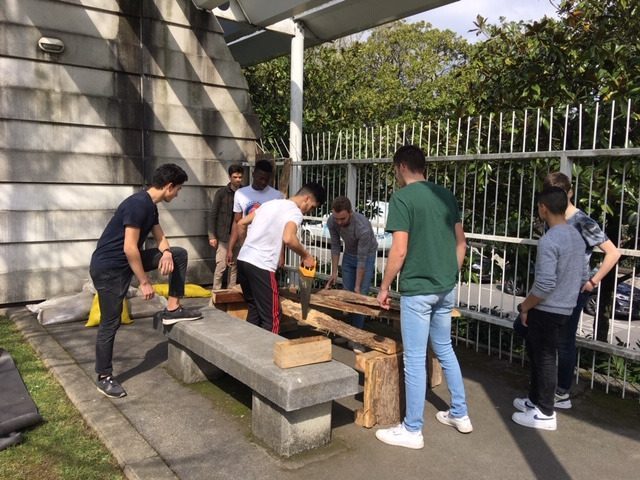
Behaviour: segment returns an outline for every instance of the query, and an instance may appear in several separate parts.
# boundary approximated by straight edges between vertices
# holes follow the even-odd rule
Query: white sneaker
[[[556,393],[555,396],[554,404],[554,408],[561,409],[571,409],[572,405],[569,393],[568,392],[563,394]]]
[[[473,429],[469,416],[459,417],[454,417],[450,415],[450,411],[440,411],[436,414],[436,418],[440,423],[451,426],[455,428],[462,433],[471,433]]]
[[[536,406],[524,412],[517,412],[512,415],[512,420],[520,425],[527,427],[538,429],[549,430],[553,431],[557,429],[556,412],[549,416],[543,414]]]
[[[414,449],[422,449],[424,446],[424,442],[422,432],[411,432],[406,429],[403,423],[397,425],[397,426],[385,429],[380,429],[376,431],[376,438],[385,443],[391,445]]]
[[[515,398],[513,401],[513,406],[517,409],[522,412],[526,412],[531,409],[536,408],[535,404],[534,404],[530,401],[528,397],[524,398]]]

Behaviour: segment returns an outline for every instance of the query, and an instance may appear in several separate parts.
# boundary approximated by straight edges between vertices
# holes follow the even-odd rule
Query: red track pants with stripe
[[[279,333],[280,321],[282,314],[279,298],[278,284],[274,273],[257,267],[250,263],[242,261],[238,261],[238,280],[241,286],[244,298],[248,306],[248,310],[247,321],[258,326],[274,333]]]

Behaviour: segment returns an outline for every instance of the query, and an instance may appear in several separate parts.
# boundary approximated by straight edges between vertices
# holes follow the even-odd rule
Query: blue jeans
[[[458,418],[468,415],[463,381],[458,361],[453,349],[451,339],[451,312],[454,304],[455,288],[450,291],[434,294],[401,297],[401,329],[403,348],[406,400],[406,411],[404,424],[408,431],[422,431],[427,379],[427,346],[429,339],[435,355],[441,364],[451,397],[450,415]]]
[[[358,260],[356,255],[344,253],[342,261],[342,277],[344,289],[354,292],[355,288],[357,267]],[[355,292],[361,294],[368,295],[373,279],[375,268],[376,255],[372,254],[367,257],[366,261],[364,275],[361,284],[360,292]],[[351,314],[350,317],[352,326],[359,328],[364,328],[365,316],[360,314]]]
[[[557,390],[562,393],[570,392],[573,381],[575,370],[577,350],[576,347],[576,334],[580,316],[585,305],[591,294],[590,292],[581,292],[578,296],[577,303],[568,321],[563,327],[560,332],[558,344],[558,359]]]

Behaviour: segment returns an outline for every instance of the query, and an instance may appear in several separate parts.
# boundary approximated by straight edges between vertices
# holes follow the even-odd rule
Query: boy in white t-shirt
[[[277,334],[280,326],[281,310],[279,300],[278,283],[274,274],[279,266],[283,244],[301,256],[303,264],[309,268],[314,266],[315,260],[299,241],[297,231],[305,214],[324,203],[326,195],[324,188],[316,183],[309,183],[304,186],[290,199],[271,200],[258,208],[238,222],[240,233],[249,225],[245,241],[238,256],[238,277],[248,309],[247,321]]]

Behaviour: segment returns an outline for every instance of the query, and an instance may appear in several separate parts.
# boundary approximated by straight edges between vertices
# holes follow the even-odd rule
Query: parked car
[[[620,320],[629,318],[629,313],[631,310],[631,319],[640,319],[640,289],[623,282],[617,284],[615,299],[615,318]],[[588,314],[594,316],[597,308],[597,288],[592,293],[584,307],[583,311]],[[633,292],[633,299],[631,298]]]
[[[631,310],[631,319],[640,319],[640,288],[632,286],[625,282],[630,276],[620,276],[616,288],[615,301],[615,312],[614,317],[617,319],[627,319]],[[503,289],[504,293],[520,296],[526,295],[524,283],[522,280],[515,282],[513,275],[509,275],[509,269],[507,264],[507,278],[505,281]],[[598,290],[594,289],[583,309],[584,313],[594,316],[597,308],[598,294]],[[531,265],[531,274],[533,275],[535,265]],[[636,279],[635,285],[640,285],[640,280]]]
[[[324,246],[329,246],[331,243],[331,239],[327,224],[328,215],[324,215],[321,221],[312,221],[304,222],[301,227],[301,236],[303,243],[308,244],[315,243]],[[372,225],[378,245],[378,251],[381,252],[387,251],[390,249],[392,241],[392,234],[384,231],[384,226]]]

